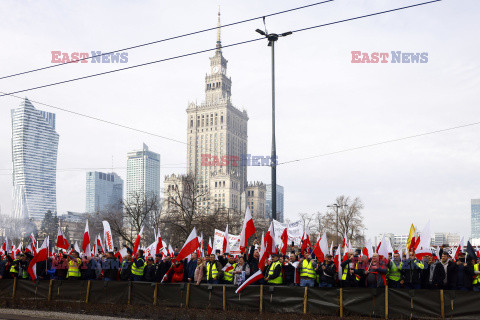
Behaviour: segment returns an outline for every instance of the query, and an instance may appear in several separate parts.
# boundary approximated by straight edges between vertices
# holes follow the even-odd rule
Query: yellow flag
[[[415,234],[415,228],[413,224],[412,224],[410,228],[409,234],[408,236],[406,249],[407,251],[409,250],[411,245],[413,244],[411,243],[413,238]]]

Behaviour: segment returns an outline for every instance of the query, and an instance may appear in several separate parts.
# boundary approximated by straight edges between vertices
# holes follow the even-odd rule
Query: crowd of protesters
[[[273,254],[268,260],[263,273],[265,277],[254,284],[320,287],[364,287],[375,288],[387,286],[394,288],[469,290],[480,291],[480,259],[460,253],[455,261],[446,250],[440,250],[439,257],[426,256],[421,260],[416,260],[414,251],[402,256],[396,252],[385,259],[374,253],[371,258],[361,254],[360,250],[348,252],[337,264],[329,253],[319,261],[309,247],[302,253],[298,250],[294,250],[288,255]],[[216,253],[199,257],[197,253],[193,253],[190,258],[179,261],[173,256],[159,254],[146,258],[142,249],[133,256],[131,249],[127,248],[128,255],[122,257],[117,250],[92,257],[80,256],[79,252],[73,251],[68,254],[61,253],[38,263],[36,269],[37,279],[76,280],[130,281],[140,281],[166,283],[190,282],[197,285],[201,283],[239,285],[259,270],[259,260],[258,241],[241,256]],[[16,278],[29,280],[28,265],[33,256],[28,252],[22,252],[14,258],[9,253],[0,260],[0,279]]]

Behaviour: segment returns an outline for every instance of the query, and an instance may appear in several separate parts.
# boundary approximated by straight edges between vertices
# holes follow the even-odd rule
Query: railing
[[[212,309],[257,312],[292,313],[305,313],[343,317],[352,315],[385,318],[447,318],[478,319],[480,312],[480,293],[471,291],[415,290],[380,288],[376,289],[354,288],[313,288],[278,286],[249,286],[239,294],[235,294],[236,287],[227,285],[198,285],[184,283],[176,284],[163,284],[146,282],[98,281],[86,281],[74,280],[66,281],[48,280],[34,282],[15,279],[11,280],[0,280],[0,299],[55,301],[81,303],[144,305],[185,308]]]

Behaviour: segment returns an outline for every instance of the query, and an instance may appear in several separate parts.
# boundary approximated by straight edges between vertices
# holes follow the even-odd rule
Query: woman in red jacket
[[[180,261],[174,260],[174,265],[173,263],[168,273],[169,273],[168,278],[169,280],[171,277],[171,283],[174,283],[183,282],[184,276],[184,267],[182,263]]]

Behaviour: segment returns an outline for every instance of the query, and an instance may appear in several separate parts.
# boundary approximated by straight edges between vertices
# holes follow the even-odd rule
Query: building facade
[[[140,195],[149,198],[155,197],[160,201],[160,155],[149,150],[147,145],[144,144],[142,150],[132,151],[127,154],[127,169],[126,192],[126,197],[127,201],[131,200],[136,196]]]
[[[471,202],[471,238],[480,238],[480,199],[472,199]]]
[[[205,102],[200,104],[190,103],[187,109],[187,172],[196,178],[200,192],[211,195],[205,198],[201,205],[239,210],[241,209],[241,198],[247,184],[247,167],[241,165],[242,154],[247,154],[247,127],[248,117],[245,110],[241,111],[233,105],[231,98],[231,89],[232,83],[231,78],[227,76],[227,61],[223,56],[221,48],[220,29],[220,13],[218,13],[218,20],[217,41],[215,55],[210,58],[210,73],[205,76]]]
[[[277,195],[276,196],[277,220],[281,222],[285,221],[284,220],[284,187],[277,184],[276,191]],[[271,220],[272,216],[272,185],[270,184],[266,186],[266,218]]]
[[[123,180],[115,173],[106,173],[94,171],[86,173],[86,212],[91,213],[114,209],[121,209],[123,200]]]
[[[13,195],[13,217],[20,218],[42,219],[47,211],[57,212],[56,196],[56,172],[59,135],[55,130],[55,114],[37,110],[26,97],[18,108],[11,110],[12,128]]]
[[[267,191],[266,186],[263,182],[254,182],[248,184],[246,188],[246,197],[247,205],[250,209],[253,218],[260,219],[265,219],[266,211],[266,195]]]

